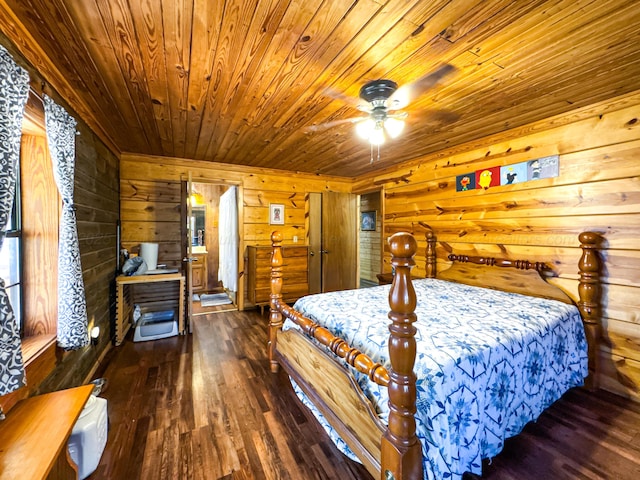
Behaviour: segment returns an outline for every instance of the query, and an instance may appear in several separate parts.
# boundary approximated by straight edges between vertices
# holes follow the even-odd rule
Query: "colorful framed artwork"
[[[270,204],[270,211],[269,224],[274,225],[284,225],[285,221],[284,220],[284,204]]]
[[[361,213],[360,225],[361,231],[376,231],[376,211],[366,211]]]
[[[491,187],[498,186],[500,185],[500,167],[485,168],[487,169],[477,170],[475,173],[475,177],[476,189],[482,189],[486,190]]]
[[[456,176],[456,192],[475,190],[476,186],[475,185],[475,171],[470,173]]]
[[[528,162],[528,180],[534,180],[557,177],[559,174],[559,155],[554,155],[552,156],[544,157],[532,160]]]
[[[526,182],[528,177],[527,170],[527,162],[521,162],[521,163],[504,166],[501,167],[500,171],[500,175],[501,185],[509,185]]]

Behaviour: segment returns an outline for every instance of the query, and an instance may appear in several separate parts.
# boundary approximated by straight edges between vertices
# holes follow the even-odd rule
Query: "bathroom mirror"
[[[191,226],[192,238],[192,246],[201,246],[205,245],[204,241],[205,227],[205,220],[206,206],[196,206],[192,208]]]

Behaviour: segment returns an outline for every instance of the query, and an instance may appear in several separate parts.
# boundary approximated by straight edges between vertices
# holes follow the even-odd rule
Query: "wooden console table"
[[[7,415],[6,419],[0,422],[0,477],[10,479],[78,479],[77,467],[69,455],[68,442],[73,428],[95,386],[91,384],[32,397],[19,401]]]
[[[126,334],[131,326],[131,315],[133,308],[133,304],[131,300],[131,296],[124,287],[139,284],[147,284],[159,282],[179,282],[178,309],[178,330],[180,334],[185,334],[185,328],[184,302],[185,288],[185,277],[180,273],[170,273],[166,274],[139,275],[129,276],[116,276],[117,296],[115,331],[115,345],[118,346],[123,342]]]

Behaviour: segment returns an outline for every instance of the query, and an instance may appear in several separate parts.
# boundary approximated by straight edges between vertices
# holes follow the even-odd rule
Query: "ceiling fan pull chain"
[[[380,159],[380,144],[378,144],[377,147],[377,160],[379,163]]]
[[[370,143],[370,164],[373,164],[374,159],[373,156],[373,143]]]

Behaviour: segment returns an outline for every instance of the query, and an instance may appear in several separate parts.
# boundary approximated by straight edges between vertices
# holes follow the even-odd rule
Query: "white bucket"
[[[155,243],[140,243],[140,255],[147,265],[147,270],[156,270],[157,266],[158,254],[159,244]]]

